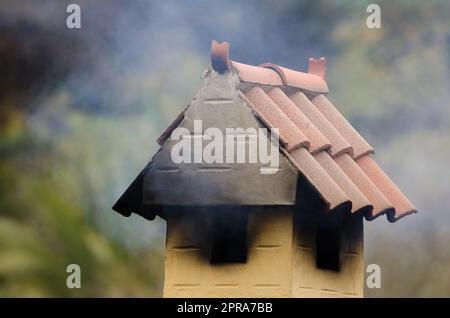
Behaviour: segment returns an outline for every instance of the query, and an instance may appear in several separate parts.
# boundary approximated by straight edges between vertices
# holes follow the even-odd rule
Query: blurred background
[[[446,0],[423,0],[373,1],[381,6],[382,29],[367,29],[366,24],[368,1],[357,0],[283,1],[90,1],[2,0],[0,4],[0,297],[15,296],[133,296],[158,297],[162,295],[165,224],[160,220],[149,222],[135,215],[125,218],[113,212],[110,207],[157,150],[156,138],[201,87],[200,75],[209,63],[211,39],[230,41],[231,59],[250,64],[269,62],[306,71],[308,58],[324,56],[328,59],[327,80],[332,101],[376,150],[378,162],[418,208],[420,213],[390,225],[384,217],[365,223],[365,262],[382,266],[381,289],[366,289],[366,297],[450,297],[450,214],[448,202],[450,195],[450,2]],[[82,289],[67,289],[66,284],[66,266],[72,263],[80,264],[82,273]],[[74,2],[81,6],[81,29],[68,29],[66,7]]]

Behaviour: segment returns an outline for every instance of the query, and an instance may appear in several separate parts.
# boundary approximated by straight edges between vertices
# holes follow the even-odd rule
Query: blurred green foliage
[[[64,120],[70,127],[63,135],[47,136],[36,127],[23,127],[14,132],[4,133],[1,138],[0,183],[0,277],[0,296],[92,296],[136,296],[158,296],[161,292],[161,250],[147,243],[146,248],[124,249],[124,244],[118,244],[111,233],[109,240],[100,230],[111,224],[95,223],[94,211],[99,211],[102,204],[102,213],[106,213],[113,200],[110,190],[103,192],[107,199],[97,199],[102,191],[96,181],[114,184],[112,176],[99,170],[95,175],[95,166],[105,172],[115,167],[108,167],[108,158],[89,158],[95,154],[90,148],[105,147],[109,140],[91,129],[99,121],[86,116],[65,112]],[[66,284],[66,266],[73,263],[81,266],[82,289],[67,289]],[[117,120],[99,130],[105,133],[115,124],[128,126]],[[81,132],[81,136],[74,135],[73,130]],[[126,231],[121,231],[123,235],[127,235]]]

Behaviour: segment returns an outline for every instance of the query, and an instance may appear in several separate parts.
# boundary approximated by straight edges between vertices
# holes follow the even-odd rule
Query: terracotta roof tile
[[[349,142],[353,149],[353,158],[356,160],[361,157],[367,154],[374,152],[373,148],[364,140],[356,130],[342,115],[330,101],[323,95],[319,95],[312,99],[312,102],[328,120],[340,133],[345,139]]]
[[[288,96],[280,87],[280,82],[286,86],[289,82],[290,71],[271,63],[263,66],[280,75],[274,88],[266,87],[267,93],[259,87],[253,87],[245,95],[251,105],[266,124],[270,127],[279,128],[282,141],[295,146],[286,147],[288,157],[296,167],[316,189],[331,209],[339,207],[351,208],[352,213],[360,212],[364,214],[369,221],[383,214],[387,215],[390,221],[396,220],[404,215],[415,212],[414,207],[374,162],[369,160],[366,155],[373,152],[372,148],[329,101],[324,95],[318,95],[311,100],[301,91],[296,91]],[[325,76],[325,60],[312,60],[310,67],[310,72],[315,72],[321,76]],[[310,145],[309,150],[298,146],[306,146],[298,140],[309,141]],[[387,184],[383,189],[379,188],[378,183]]]
[[[335,128],[311,102],[302,92],[298,92],[291,95],[290,94],[290,98],[293,102],[300,110],[304,114],[309,118],[309,119],[330,142],[332,146],[330,150],[333,157],[337,156],[345,152],[352,153],[351,145],[347,142]]]
[[[352,212],[370,213],[372,211],[373,207],[369,200],[367,198],[352,181],[342,170],[339,166],[330,156],[327,152],[323,151],[313,155],[316,160],[341,189],[345,192],[352,202]]]
[[[331,147],[331,144],[324,136],[314,125],[296,106],[286,95],[280,88],[273,88],[266,94],[270,97],[286,116],[290,118],[293,123],[299,128],[310,141],[310,148],[312,154],[325,149]]]
[[[394,206],[385,196],[371,180],[361,169],[351,157],[347,154],[343,154],[335,159],[337,164],[368,199],[372,205],[373,209],[371,213],[367,215],[367,219],[372,219],[382,214],[390,214],[394,212]]]
[[[278,73],[274,70],[269,68],[264,68],[240,63],[232,61],[232,65],[238,70],[241,81],[246,82],[267,85],[280,86],[284,85],[282,79]]]
[[[356,162],[371,180],[380,190],[393,205],[395,208],[395,213],[393,216],[392,214],[388,215],[388,219],[393,222],[399,219],[404,216],[418,212],[414,206],[408,199],[399,189],[379,166],[370,156],[365,156],[356,161]]]
[[[281,67],[275,64],[269,63],[264,63],[259,65],[258,66],[258,67],[271,69],[276,72],[280,77],[282,81],[283,85],[288,85],[286,77]]]
[[[245,94],[246,98],[249,100],[250,104],[255,110],[262,120],[271,128],[278,128],[279,130],[281,141],[287,145],[286,150],[290,151],[296,148],[303,147],[309,147],[310,144],[308,139],[284,113],[280,111],[278,107],[262,89],[258,87],[254,87]]]
[[[314,92],[327,93],[328,91],[328,87],[325,81],[321,77],[314,74],[301,72],[292,70],[284,67],[278,66],[278,67],[283,73],[286,80],[286,85],[289,86],[295,87]]]
[[[232,61],[230,61],[233,67],[235,67],[238,71],[241,81],[251,83],[278,86],[288,86],[302,89],[313,92],[322,93],[328,93],[328,88],[326,82],[320,76],[313,74],[295,71],[270,63],[266,63],[259,66],[253,66]]]
[[[299,148],[289,153],[288,157],[299,170],[320,194],[326,203],[330,210],[342,208],[350,210],[352,205],[351,199],[347,195],[334,181],[330,176],[305,148]]]

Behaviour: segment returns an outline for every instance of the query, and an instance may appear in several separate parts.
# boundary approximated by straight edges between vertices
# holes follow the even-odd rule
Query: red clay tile
[[[330,210],[337,209],[341,209],[351,210],[352,206],[352,202],[345,192],[341,189],[329,175],[305,148],[298,148],[291,152],[287,155],[294,165],[306,178],[319,193],[326,203]]]
[[[258,66],[258,67],[267,68],[271,69],[278,73],[282,81],[283,85],[288,85],[287,82],[287,80],[285,76],[281,67],[275,64],[269,63],[264,63],[259,65]]]
[[[282,79],[278,73],[272,69],[268,68],[264,68],[240,63],[231,61],[232,66],[238,70],[241,81],[246,82],[260,84],[265,85],[282,86],[283,84]]]
[[[265,85],[282,86],[284,85],[303,89],[308,91],[320,93],[328,93],[328,87],[325,81],[321,77],[314,74],[305,73],[292,70],[274,64],[268,63],[263,64],[260,66],[253,66],[232,61],[231,64],[238,70],[241,81]]]
[[[364,140],[356,130],[343,116],[331,102],[323,95],[319,95],[312,99],[312,102],[320,111],[327,119],[345,139],[349,142],[353,149],[353,158],[356,160],[361,157],[370,153],[374,152],[373,148]]]
[[[325,149],[331,147],[331,144],[323,135],[313,124],[295,105],[286,95],[280,88],[272,88],[267,94],[272,100],[280,109],[304,134],[310,142],[310,150],[312,154]]]
[[[394,212],[394,206],[385,196],[371,180],[348,154],[344,154],[334,159],[337,164],[367,198],[373,206],[373,211],[365,216],[369,219],[373,219],[382,214],[390,214]]]
[[[300,88],[308,91],[322,93],[328,93],[328,87],[324,79],[317,75],[313,74],[296,71],[270,63],[265,63],[261,66],[272,69],[283,74],[281,77],[285,79],[285,85]]]
[[[254,87],[245,94],[246,98],[249,100],[250,104],[256,111],[264,122],[271,128],[278,128],[281,141],[286,144],[286,149],[290,151],[296,148],[303,147],[309,148],[310,144],[308,139],[306,137],[284,113],[280,112],[278,107],[274,103],[260,87]]]
[[[321,113],[302,92],[298,92],[289,96],[292,101],[300,110],[314,125],[330,142],[332,146],[330,149],[332,157],[335,157],[343,153],[349,152],[348,153],[352,154],[352,150],[351,146]]]
[[[399,219],[404,216],[418,212],[414,206],[403,193],[399,189],[379,166],[370,156],[365,156],[356,161],[359,166],[387,198],[393,205],[395,209],[395,215],[388,215],[389,221],[393,222]]]
[[[335,182],[346,194],[350,198],[352,202],[352,212],[355,213],[359,212],[363,214],[371,213],[373,207],[370,202],[346,174],[342,170],[337,164],[330,156],[327,152],[323,151],[314,155],[315,159]]]

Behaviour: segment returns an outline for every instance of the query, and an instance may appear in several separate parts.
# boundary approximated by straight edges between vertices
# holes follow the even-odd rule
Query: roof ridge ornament
[[[225,41],[221,43],[219,43],[215,40],[213,40],[211,44],[211,64],[213,69],[219,73],[222,74],[230,70],[229,49],[229,43]]]
[[[309,60],[308,73],[316,75],[322,78],[323,79],[325,79],[326,71],[326,61],[325,57],[321,57],[320,59],[316,59],[311,57]]]

